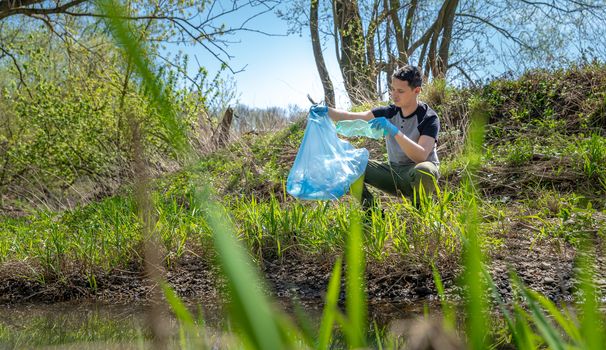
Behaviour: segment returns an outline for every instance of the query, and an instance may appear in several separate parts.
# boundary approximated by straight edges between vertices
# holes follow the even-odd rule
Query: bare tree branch
[[[20,84],[24,86],[30,97],[32,97],[31,91],[29,89],[28,85],[25,80],[25,77],[16,57],[11,52],[7,50],[2,46],[0,44],[0,51],[3,55],[0,55],[0,59],[6,56],[10,58],[12,62],[18,73],[19,77]],[[18,88],[20,87],[19,85]]]
[[[317,69],[320,77],[324,92],[324,100],[327,106],[331,107],[335,107],[335,99],[334,88],[325,63],[322,51],[318,28],[318,8],[319,0],[311,0],[310,9],[310,33],[312,40],[312,47]]]
[[[457,62],[448,66],[450,67],[448,68],[456,68],[465,78],[471,85],[473,87],[475,87],[477,85],[476,83],[471,77],[459,64],[459,62]]]
[[[196,9],[189,7],[176,6],[149,14],[144,13],[120,17],[127,21],[150,21],[167,23],[180,31],[176,34],[177,40],[166,38],[159,41],[177,43],[195,43],[200,45],[234,74],[242,70],[235,70],[230,66],[229,61],[232,57],[226,49],[229,42],[220,38],[236,32],[252,32],[275,37],[280,35],[248,27],[249,23],[260,16],[274,10],[281,2],[275,0],[247,1],[232,0],[230,6],[224,6],[221,1],[215,1],[211,3],[209,8]],[[103,14],[88,10],[79,6],[93,2],[89,0],[72,0],[62,4],[60,0],[0,0],[0,21],[10,16],[23,15],[42,21],[55,36],[70,35],[67,31],[63,33],[58,32],[49,16],[53,15],[100,19],[107,17]],[[247,7],[262,7],[262,9],[241,20],[239,25],[226,27],[215,27],[213,23],[241,11]],[[207,11],[206,16],[201,18],[200,13],[196,11]],[[163,6],[162,1],[155,6],[159,9]],[[149,41],[157,41],[154,37]],[[233,21],[226,19],[228,23]]]
[[[62,5],[52,8],[40,8],[24,7],[20,6],[15,8],[9,4],[5,10],[1,9],[2,5],[0,2],[0,20],[7,17],[20,14],[27,15],[37,14],[42,15],[65,13],[68,9],[85,2],[89,0],[75,0]],[[44,1],[32,1],[31,5],[32,4],[36,4]],[[8,2],[11,0],[6,0],[4,1]]]
[[[588,4],[584,2],[578,1],[574,1],[568,0],[567,3],[573,3],[579,6],[572,9],[558,6],[553,1],[552,3],[541,1],[536,1],[520,0],[521,2],[526,4],[531,5],[541,10],[545,7],[551,8],[563,13],[571,14],[572,13],[581,12],[586,10],[597,9],[603,8],[603,6]]]
[[[2,13],[7,12],[15,8],[24,7],[43,2],[46,0],[18,0],[20,1],[14,0],[0,0],[0,17]]]
[[[494,29],[502,35],[508,39],[512,40],[517,44],[527,49],[532,50],[537,48],[532,46],[531,46],[510,33],[509,31],[496,25],[487,19],[472,14],[462,13],[457,13],[457,16],[461,17],[465,17],[473,19],[485,24]]]

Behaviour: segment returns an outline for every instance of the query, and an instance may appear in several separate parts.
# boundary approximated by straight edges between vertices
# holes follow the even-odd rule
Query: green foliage
[[[550,131],[569,133],[585,128],[604,127],[603,111],[606,75],[603,64],[589,64],[584,66],[574,66],[564,69],[550,71],[544,70],[536,70],[527,72],[517,80],[503,79],[495,80],[483,87],[481,95],[489,104],[492,111],[490,122],[504,122],[509,119],[524,124],[534,124],[549,133],[548,127],[556,127]]]
[[[30,32],[30,44],[17,42],[13,46],[24,63],[22,71],[28,86],[18,86],[13,65],[0,65],[0,72],[11,77],[11,83],[3,84],[0,99],[0,187],[24,200],[49,203],[54,197],[63,205],[77,197],[78,203],[96,196],[106,196],[132,177],[131,163],[133,152],[131,141],[136,128],[142,135],[143,152],[151,164],[161,173],[183,159],[174,151],[173,142],[185,147],[186,142],[196,145],[202,137],[199,121],[199,112],[205,109],[205,97],[193,89],[185,88],[178,73],[168,68],[149,73],[163,80],[164,97],[174,102],[157,104],[146,97],[155,89],[132,74],[130,66],[122,62],[119,50],[102,34],[84,44],[103,49],[98,52],[89,52],[78,46],[72,47],[67,56],[62,46],[32,28]],[[201,74],[194,79],[210,94],[218,88],[209,83],[207,74]],[[179,106],[168,113],[164,105]],[[185,68],[188,59],[176,57]],[[182,129],[176,130],[178,122]]]
[[[507,160],[511,166],[518,166],[526,163],[530,161],[534,153],[534,143],[526,138],[518,139],[507,149],[509,149]]]
[[[25,179],[33,181],[32,177],[46,178],[49,187],[59,186],[63,188],[71,186],[78,179],[85,176],[108,176],[112,168],[110,152],[112,141],[112,136],[116,134],[117,128],[116,122],[107,109],[103,107],[103,99],[112,97],[102,86],[96,87],[93,81],[83,82],[87,88],[92,88],[96,93],[88,94],[77,88],[66,91],[60,84],[41,80],[33,89],[33,97],[18,95],[10,102],[15,116],[6,122],[7,128],[2,132],[5,139],[4,185]]]
[[[599,183],[602,187],[602,191],[606,192],[606,169],[604,165],[606,164],[606,138],[596,134],[592,134],[591,138],[587,139],[579,139],[578,144],[583,161],[583,170],[588,179]]]

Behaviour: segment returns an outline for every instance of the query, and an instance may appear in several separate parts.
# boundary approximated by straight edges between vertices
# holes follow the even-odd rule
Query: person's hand
[[[391,123],[384,117],[378,117],[380,118],[375,118],[369,121],[371,128],[376,129],[381,129],[383,130],[385,135],[394,136],[399,132],[398,127]]]
[[[319,116],[323,116],[327,114],[328,112],[328,107],[324,105],[316,104],[317,105],[313,105],[310,110],[311,112],[316,114]]]

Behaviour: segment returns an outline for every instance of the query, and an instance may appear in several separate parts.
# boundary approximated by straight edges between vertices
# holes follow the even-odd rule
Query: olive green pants
[[[439,177],[439,171],[437,166],[433,163],[428,161],[416,164],[406,165],[399,165],[391,163],[381,163],[373,160],[369,160],[365,171],[363,188],[362,193],[362,205],[364,209],[368,209],[375,205],[375,200],[365,184],[368,184],[380,190],[396,196],[403,195],[414,201],[415,193],[419,193],[419,188],[422,186],[426,194],[430,194],[436,191],[436,181]]]

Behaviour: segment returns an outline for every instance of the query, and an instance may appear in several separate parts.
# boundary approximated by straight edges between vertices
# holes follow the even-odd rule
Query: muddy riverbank
[[[505,300],[512,296],[508,271],[515,271],[528,286],[555,301],[568,301],[574,298],[574,265],[575,249],[563,241],[536,240],[531,228],[521,223],[513,223],[507,233],[500,238],[502,242],[498,247],[487,253],[489,269]],[[124,303],[150,300],[154,286],[146,278],[141,267],[134,264],[126,268],[95,274],[96,289],[92,287],[90,281],[82,271],[77,269],[54,280],[43,281],[27,277],[21,264],[4,264],[0,280],[0,304],[49,303],[80,300]],[[435,299],[437,294],[430,266],[393,259],[381,262],[371,261],[367,263],[366,283],[369,303],[404,303]],[[333,265],[334,255],[306,257],[298,254],[271,261],[263,261],[260,266],[267,283],[268,292],[281,299],[295,298],[305,301],[322,301]],[[180,296],[187,299],[220,300],[223,283],[216,266],[193,254],[186,254],[167,271],[167,280]],[[455,263],[439,267],[447,294],[453,300],[459,300],[461,291],[456,282],[461,268]],[[596,283],[602,290],[606,289],[605,258],[600,253],[596,263]]]

